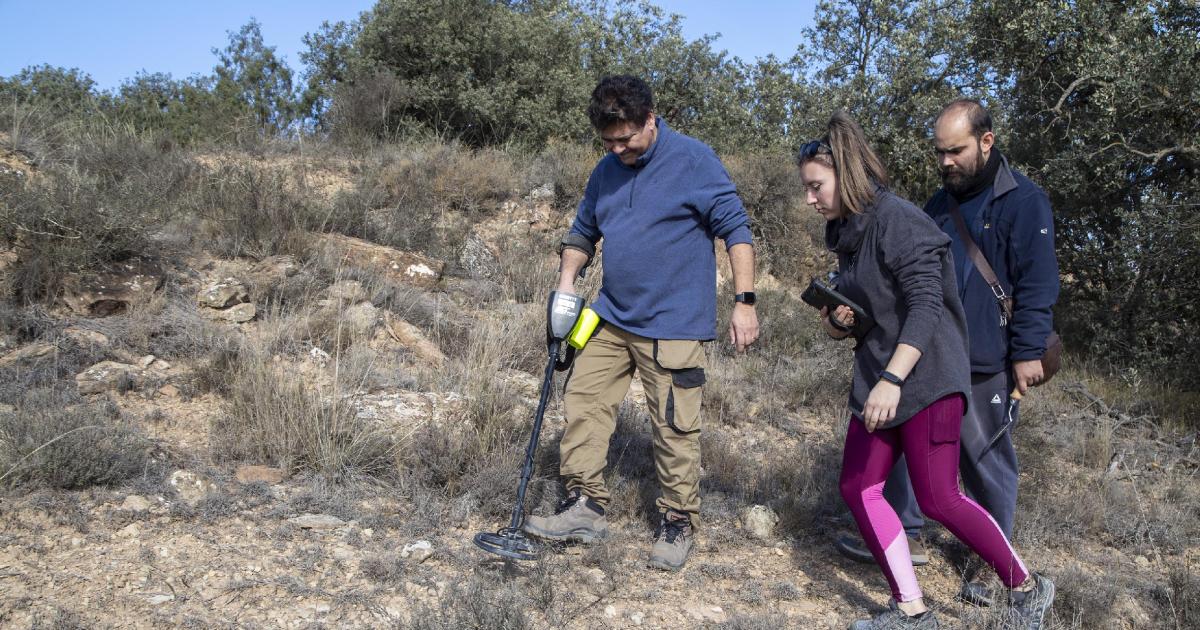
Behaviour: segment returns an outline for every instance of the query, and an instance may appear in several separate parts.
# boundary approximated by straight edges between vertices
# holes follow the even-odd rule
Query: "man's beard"
[[[940,171],[944,187],[950,192],[957,195],[968,191],[972,188],[975,178],[985,169],[986,162],[980,145],[977,141],[977,151],[975,164],[969,172],[960,169],[950,170],[943,167]]]

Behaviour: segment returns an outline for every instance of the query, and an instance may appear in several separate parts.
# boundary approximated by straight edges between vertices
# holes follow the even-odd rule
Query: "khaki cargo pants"
[[[627,332],[605,321],[576,359],[567,382],[564,402],[567,425],[560,446],[560,469],[568,491],[578,490],[606,508],[611,497],[603,478],[610,439],[615,429],[618,410],[628,391],[635,368],[640,375],[652,421],[654,462],[662,494],[656,503],[660,511],[671,509],[688,514],[694,527],[699,526],[699,500],[701,404],[706,359],[701,342],[693,340],[654,340]]]

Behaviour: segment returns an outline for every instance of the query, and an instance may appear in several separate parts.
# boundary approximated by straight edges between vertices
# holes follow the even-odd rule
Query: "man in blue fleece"
[[[676,132],[654,114],[651,90],[644,81],[630,75],[603,78],[592,94],[588,115],[608,152],[592,172],[574,224],[559,248],[561,259],[558,291],[574,293],[574,282],[594,257],[596,244],[603,240],[603,284],[593,308],[603,321],[568,375],[564,402],[567,424],[560,446],[560,469],[568,494],[551,517],[530,516],[524,530],[549,540],[590,542],[607,534],[606,511],[610,498],[603,475],[610,438],[615,430],[617,413],[636,369],[642,382],[652,422],[655,465],[662,493],[657,503],[661,516],[649,562],[652,567],[676,571],[684,566],[692,548],[694,532],[699,523],[700,407],[707,363],[702,343],[716,338],[716,237],[725,243],[732,268],[734,305],[729,328],[731,343],[741,352],[759,336],[754,301],[754,254],[748,218],[732,182],[713,150],[701,142]]]

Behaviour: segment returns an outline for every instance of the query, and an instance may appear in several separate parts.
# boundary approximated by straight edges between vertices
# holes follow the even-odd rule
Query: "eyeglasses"
[[[805,161],[810,160],[820,154],[825,154],[832,155],[832,150],[829,144],[823,140],[815,140],[806,143],[800,147],[797,157],[799,161]]]
[[[626,145],[635,137],[642,133],[645,129],[645,125],[644,125],[633,133],[618,137],[612,138],[601,135],[601,141],[605,146]]]

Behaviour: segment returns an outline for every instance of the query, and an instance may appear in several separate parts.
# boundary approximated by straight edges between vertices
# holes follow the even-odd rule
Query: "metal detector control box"
[[[551,338],[560,341],[566,339],[570,334],[584,308],[585,300],[580,296],[564,292],[554,291],[550,294],[548,306],[547,323],[547,332]]]

